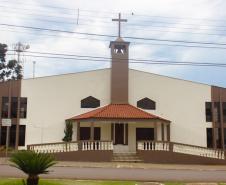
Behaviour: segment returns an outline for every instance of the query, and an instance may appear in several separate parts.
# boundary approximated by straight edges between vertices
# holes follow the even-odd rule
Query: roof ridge
[[[170,121],[154,114],[148,112],[128,103],[120,104],[111,104],[111,103],[104,106],[100,107],[96,109],[76,116],[69,119],[75,120],[84,119],[88,119],[92,118],[96,119],[100,119],[104,118],[109,119],[113,119],[117,118],[124,119],[157,119],[164,120],[170,122]]]

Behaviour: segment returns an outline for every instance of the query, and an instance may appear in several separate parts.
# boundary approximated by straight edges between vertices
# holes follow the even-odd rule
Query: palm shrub
[[[51,154],[43,153],[36,153],[33,151],[19,151],[11,155],[10,161],[13,163],[12,165],[17,168],[21,170],[28,175],[27,181],[27,185],[38,185],[39,179],[39,175],[42,174],[47,174],[49,171],[47,169],[55,164],[56,164],[55,159]]]

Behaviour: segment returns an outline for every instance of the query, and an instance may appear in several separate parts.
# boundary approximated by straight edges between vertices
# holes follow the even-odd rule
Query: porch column
[[[91,122],[91,131],[90,140],[92,140],[93,142],[94,138],[94,122]]]
[[[161,125],[161,133],[162,141],[166,140],[165,139],[165,126],[162,122]]]
[[[155,120],[154,125],[154,141],[157,141],[157,122]]]
[[[80,139],[80,122],[77,122],[77,141],[81,140]]]
[[[170,142],[170,124],[168,124],[167,127],[167,141]]]

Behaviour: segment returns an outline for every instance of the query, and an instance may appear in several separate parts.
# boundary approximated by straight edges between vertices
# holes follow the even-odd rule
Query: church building
[[[118,38],[109,45],[112,59],[111,68],[76,73],[25,79],[0,83],[0,124],[11,119],[12,125],[9,130],[9,146],[21,149],[31,148],[36,151],[51,151],[55,153],[65,152],[62,140],[64,136],[65,122],[70,121],[73,125],[73,133],[70,152],[89,151],[98,151],[102,160],[107,162],[113,154],[140,154],[140,159],[148,162],[148,154],[144,151],[172,151],[178,153],[188,154],[217,159],[224,159],[224,153],[218,153],[224,150],[226,141],[226,88],[208,85],[141,71],[129,69],[129,44],[119,34]],[[1,125],[0,134],[0,145],[5,146],[7,128]],[[158,162],[157,155],[152,158]],[[87,154],[87,158],[92,157]]]

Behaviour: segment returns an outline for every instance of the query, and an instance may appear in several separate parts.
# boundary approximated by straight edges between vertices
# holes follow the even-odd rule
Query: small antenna
[[[77,10],[77,26],[79,23],[79,7]]]
[[[33,78],[35,78],[35,66],[36,68],[35,64],[36,66],[36,61],[33,61]]]

